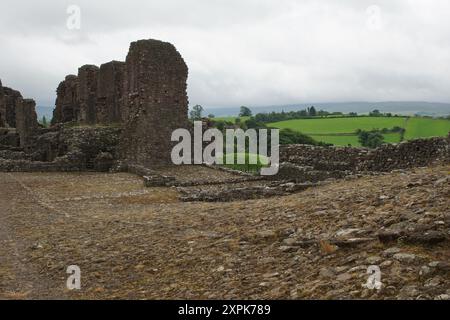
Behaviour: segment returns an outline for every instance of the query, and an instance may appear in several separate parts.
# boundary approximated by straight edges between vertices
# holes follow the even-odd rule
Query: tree
[[[371,132],[365,131],[360,130],[358,133],[359,141],[360,142],[362,146],[370,148],[376,148],[382,145],[384,141],[384,137],[383,136],[380,132],[376,131]]]
[[[46,126],[47,128],[48,124],[47,120],[45,116],[43,116],[42,120],[42,124],[45,128]]]
[[[202,106],[200,105],[195,105],[192,110],[191,110],[189,114],[190,114],[190,118],[193,120],[200,120],[202,117],[203,110],[204,110]]]
[[[242,117],[248,117],[252,116],[252,112],[249,108],[245,106],[241,106],[240,109],[240,111],[239,116]]]
[[[210,114],[209,113],[208,118],[212,118],[210,119],[215,118],[215,115],[214,114]]]
[[[369,113],[369,116],[378,117],[382,115],[380,111],[377,109],[373,110],[373,111]]]
[[[312,107],[308,108],[308,112],[309,116],[316,116],[317,113],[315,108],[314,106],[310,106]]]

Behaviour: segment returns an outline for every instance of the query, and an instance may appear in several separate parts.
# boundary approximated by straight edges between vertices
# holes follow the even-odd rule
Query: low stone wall
[[[373,150],[364,148],[344,147],[322,147],[306,145],[296,145],[282,146],[280,149],[280,162],[286,162],[294,164],[301,167],[310,167],[314,170],[323,171],[341,171],[362,172],[366,171],[387,172],[396,169],[403,169],[415,167],[426,166],[436,162],[450,163],[450,138],[443,138],[419,139],[391,145],[387,144]]]

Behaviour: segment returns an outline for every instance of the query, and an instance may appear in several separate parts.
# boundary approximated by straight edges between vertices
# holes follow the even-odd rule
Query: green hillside
[[[347,117],[343,118],[329,118],[297,119],[271,123],[267,124],[272,127],[280,128],[289,128],[311,136],[316,140],[343,146],[347,145],[360,146],[357,136],[355,132],[359,129],[368,131],[378,129],[400,127],[406,129],[404,139],[412,139],[436,136],[446,136],[450,130],[450,120],[425,118],[391,117]],[[383,134],[386,143],[397,143],[401,141],[401,135],[398,133]]]

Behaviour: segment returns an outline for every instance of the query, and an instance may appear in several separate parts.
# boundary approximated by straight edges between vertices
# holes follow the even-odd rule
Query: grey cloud
[[[315,101],[374,100],[423,100],[449,102],[450,94],[445,84],[450,82],[450,21],[446,15],[450,10],[450,3],[445,0],[425,1],[351,0],[347,1],[329,0],[322,1],[304,0],[203,0],[129,1],[43,0],[36,2],[17,0],[0,0],[2,9],[0,13],[0,77],[4,84],[14,86],[28,96],[36,98],[40,104],[53,104],[55,88],[66,74],[74,73],[81,64],[98,64],[111,60],[124,60],[130,42],[142,38],[158,38],[174,43],[186,60],[190,68],[188,88],[191,104],[202,104],[207,106],[264,105],[295,103]],[[66,29],[67,7],[70,3],[81,7],[81,30],[73,31]],[[380,28],[374,31],[367,28],[368,14],[365,10],[372,5],[376,5],[381,9]]]

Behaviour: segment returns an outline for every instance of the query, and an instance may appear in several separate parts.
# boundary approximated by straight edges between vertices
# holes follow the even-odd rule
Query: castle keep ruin
[[[148,166],[170,164],[171,134],[174,129],[187,127],[188,119],[188,99],[186,91],[186,84],[188,73],[188,69],[182,57],[172,44],[156,40],[142,40],[131,43],[126,62],[114,61],[103,64],[99,67],[92,65],[86,65],[79,68],[77,76],[70,75],[58,86],[57,93],[56,106],[52,124],[71,122],[79,124],[96,125],[121,124],[123,131],[120,143],[120,154],[123,159],[133,163]]]
[[[186,85],[188,69],[184,61],[173,45],[155,40],[139,41],[132,43],[126,61],[125,94],[123,114],[124,118],[124,128],[121,143],[121,151],[122,157],[132,162],[146,166],[166,164],[171,163],[170,155],[172,146],[171,139],[172,132],[178,128],[186,128],[188,123],[188,100],[186,90]]]
[[[58,86],[51,128],[38,128],[33,100],[23,100],[19,92],[6,88],[0,89],[0,123],[2,127],[17,128],[17,135],[20,139],[20,147],[27,148],[33,159],[51,162],[69,153],[73,163],[81,163],[81,169],[94,167],[94,162],[101,158],[111,163],[111,159],[120,160],[125,164],[146,166],[165,165],[171,164],[170,152],[172,148],[171,135],[174,129],[187,128],[188,122],[188,99],[186,89],[188,69],[182,57],[172,44],[156,40],[141,40],[131,43],[126,62],[114,61],[103,64],[99,67],[90,64],[79,67],[77,75],[68,75]],[[117,152],[113,152],[102,144],[89,146],[87,154],[81,154],[78,147],[72,150],[67,139],[74,141],[70,129],[79,126],[92,128],[77,132],[90,137],[97,135],[103,136],[102,126],[113,127],[117,138],[105,139],[109,141],[117,141]]]

